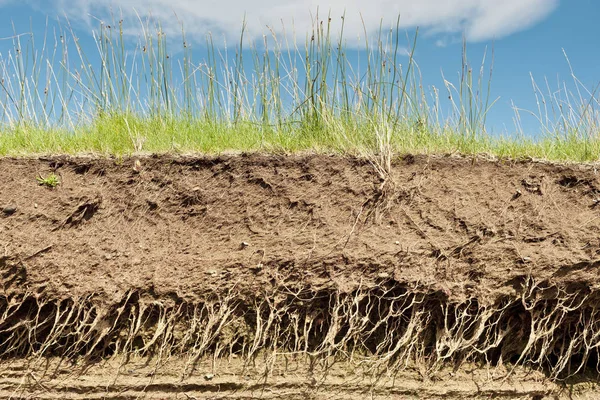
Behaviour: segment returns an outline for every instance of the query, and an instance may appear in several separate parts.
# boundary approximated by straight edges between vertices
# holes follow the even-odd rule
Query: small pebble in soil
[[[205,374],[204,377],[205,380],[209,381],[213,379],[214,377],[214,375],[209,373],[210,374]]]
[[[4,207],[2,211],[6,216],[9,216],[13,214],[17,211],[17,207],[14,205],[9,205],[5,207]]]

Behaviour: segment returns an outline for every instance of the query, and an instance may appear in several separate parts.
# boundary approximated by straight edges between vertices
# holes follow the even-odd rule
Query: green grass
[[[547,86],[544,94],[534,81],[532,86],[540,107],[533,114],[540,122],[544,134],[534,139],[518,129],[521,110],[515,109],[516,130],[514,134],[491,135],[486,132],[486,115],[495,102],[490,97],[492,74],[484,59],[476,75],[469,63],[464,45],[461,73],[457,85],[446,80],[445,88],[425,89],[414,57],[417,35],[411,39],[408,56],[401,51],[399,28],[382,31],[374,38],[366,36],[359,60],[349,60],[342,31],[333,33],[326,17],[323,24],[317,15],[314,28],[302,44],[273,34],[262,43],[248,45],[242,28],[238,45],[228,54],[214,44],[210,36],[206,38],[204,58],[197,62],[183,30],[180,38],[167,38],[159,25],[147,20],[142,25],[142,35],[134,45],[125,38],[123,23],[101,24],[94,36],[97,49],[83,49],[72,29],[68,25],[54,38],[46,36],[39,45],[33,36],[14,36],[12,52],[0,59],[0,155],[24,155],[56,153],[91,153],[124,155],[141,152],[186,152],[219,153],[225,151],[290,152],[307,151],[374,155],[384,153],[487,153],[500,156],[582,161],[597,160],[600,156],[598,101],[595,91],[586,90],[573,75],[575,89],[554,91]]]

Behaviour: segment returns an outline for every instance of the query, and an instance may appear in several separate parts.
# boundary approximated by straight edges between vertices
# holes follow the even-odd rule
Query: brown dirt
[[[367,394],[375,398],[597,398],[600,333],[600,180],[594,165],[564,165],[526,161],[488,160],[481,158],[406,156],[395,161],[389,176],[379,176],[367,160],[335,156],[234,155],[218,157],[163,156],[124,160],[91,158],[0,159],[0,353],[4,360],[0,374],[0,396],[47,398],[199,398],[362,398]],[[62,182],[53,189],[38,184],[36,177],[56,173]]]

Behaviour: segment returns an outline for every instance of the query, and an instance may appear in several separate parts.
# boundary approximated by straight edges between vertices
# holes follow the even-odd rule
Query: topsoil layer
[[[240,398],[284,396],[351,398],[362,389],[374,396],[396,394],[436,398],[594,396],[600,340],[600,179],[594,166],[436,156],[406,156],[393,161],[390,174],[381,173],[367,160],[320,155],[284,156],[254,154],[213,157],[168,156],[121,159],[55,157],[38,159],[0,158],[0,352],[8,363],[35,360],[0,379],[10,394],[60,398],[77,386],[80,397],[130,398],[143,392],[171,398],[238,393]],[[147,387],[115,389],[99,378],[98,362],[128,356],[156,360],[156,371],[146,375],[163,382],[156,393]],[[41,361],[58,357],[72,362],[51,372],[39,372]],[[55,174],[60,182],[54,189],[39,183],[37,178]],[[128,359],[104,374],[124,373]],[[573,392],[573,383],[586,382],[586,391]],[[228,376],[215,360],[228,360]],[[291,360],[301,365],[289,376]],[[58,370],[76,376],[60,380]],[[456,385],[457,376],[472,384]],[[77,369],[76,365],[93,366],[92,370]],[[347,372],[327,375],[338,367]]]

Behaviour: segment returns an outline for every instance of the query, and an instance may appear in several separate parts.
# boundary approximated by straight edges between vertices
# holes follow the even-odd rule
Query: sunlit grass
[[[554,91],[546,84],[547,96],[533,80],[533,90],[538,100],[538,109],[531,112],[540,122],[543,135],[527,135],[519,129],[522,110],[515,108],[515,131],[501,136],[486,133],[486,117],[494,102],[491,96],[492,70],[485,58],[474,74],[463,49],[461,73],[456,83],[444,79],[445,88],[424,88],[413,51],[417,43],[417,34],[403,43],[397,26],[372,38],[365,33],[364,44],[356,59],[348,56],[342,30],[334,34],[326,17],[323,24],[317,15],[313,29],[302,43],[273,33],[244,51],[247,44],[242,26],[239,43],[227,52],[215,44],[209,35],[202,47],[203,58],[197,62],[183,30],[180,38],[167,38],[158,25],[149,20],[143,23],[139,40],[133,43],[125,37],[123,23],[102,23],[94,34],[95,48],[83,48],[74,31],[68,26],[38,43],[32,35],[15,35],[10,51],[0,55],[0,155],[27,155],[43,153],[91,153],[122,155],[140,152],[186,152],[219,153],[225,151],[293,152],[306,151],[360,154],[388,151],[394,153],[487,153],[500,156],[582,161],[597,160],[599,156],[597,93],[584,88],[573,74],[574,88]]]

